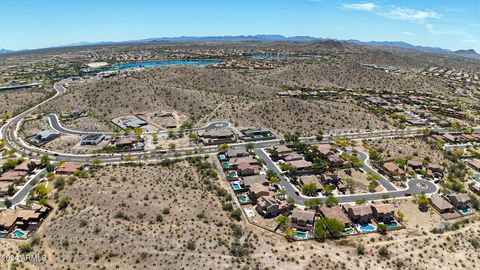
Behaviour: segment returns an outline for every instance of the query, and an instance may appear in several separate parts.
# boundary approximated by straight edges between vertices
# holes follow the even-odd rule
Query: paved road
[[[51,113],[46,116],[53,130],[66,134],[80,136],[84,136],[94,134],[102,134],[108,136],[113,136],[115,132],[103,131],[94,132],[86,131],[82,131],[70,129],[63,127],[60,122],[56,114]],[[231,123],[224,121],[218,121],[216,122],[212,122],[203,127],[194,128],[190,129],[185,129],[186,132],[193,131],[209,130],[213,129],[231,127]],[[168,131],[159,131],[155,132],[144,132],[144,134],[157,134],[159,135],[164,134],[168,134]]]
[[[438,189],[436,185],[428,180],[420,179],[412,179],[407,181],[407,188],[403,190],[398,190],[387,180],[392,187],[392,190],[384,192],[360,194],[342,195],[334,196],[338,199],[340,203],[354,203],[358,200],[370,201],[377,200],[383,200],[386,194],[390,198],[398,198],[405,197],[409,194],[414,195],[422,193],[429,194],[436,192]],[[266,167],[270,170],[274,171],[280,180],[280,185],[285,189],[288,196],[292,198],[297,205],[304,205],[306,200],[313,198],[301,195],[293,186],[288,179],[275,164],[264,150],[258,148],[254,150],[255,154],[260,158],[265,161]],[[320,199],[325,197],[319,196]],[[374,173],[379,174],[376,171]]]
[[[387,178],[371,167],[368,163],[368,159],[369,159],[368,155],[364,153],[359,151],[360,152],[357,152],[359,158],[363,165],[362,164],[362,168],[365,172],[369,172],[379,176],[379,178],[378,182],[388,191],[396,191],[397,189]],[[352,151],[345,151],[349,154],[352,154]]]

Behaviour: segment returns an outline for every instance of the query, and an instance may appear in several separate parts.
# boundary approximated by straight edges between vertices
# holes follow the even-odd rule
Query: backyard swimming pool
[[[222,162],[222,165],[224,169],[226,169],[230,167],[229,162]]]
[[[385,225],[389,228],[394,228],[398,226],[398,223],[393,221],[391,222],[390,222],[386,224]]]
[[[461,212],[463,215],[468,215],[472,213],[471,209],[470,208],[468,209],[462,209]]]
[[[220,161],[226,161],[226,159],[225,155],[220,155],[219,158]]]
[[[230,171],[228,174],[229,177],[237,177],[237,173],[234,171]]]
[[[295,232],[294,235],[294,237],[301,239],[306,239],[307,237],[307,233],[305,232]]]
[[[18,230],[16,230],[11,234],[16,238],[24,238],[25,235],[26,234],[21,231],[17,229]]]
[[[232,185],[234,191],[240,190],[241,188],[241,184],[238,182],[233,182]]]
[[[376,229],[376,227],[374,225],[370,224],[366,225],[360,225],[356,228],[359,230],[363,232],[368,232],[375,231]]]
[[[243,194],[242,194],[238,196],[240,202],[243,203],[248,203],[249,201],[249,199],[247,195]]]

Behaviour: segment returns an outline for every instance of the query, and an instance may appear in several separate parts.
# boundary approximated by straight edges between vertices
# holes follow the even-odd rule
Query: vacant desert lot
[[[0,92],[0,114],[2,115],[6,113],[11,114],[9,115],[17,114],[29,108],[38,103],[43,99],[47,97],[47,93],[42,90],[22,90],[24,91],[8,92]]]

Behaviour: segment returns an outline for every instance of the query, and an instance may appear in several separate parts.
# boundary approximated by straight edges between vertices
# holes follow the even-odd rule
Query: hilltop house
[[[394,163],[392,162],[387,162],[383,164],[383,167],[389,174],[394,175],[398,175],[402,176],[405,175],[405,172]]]
[[[241,134],[241,139],[245,141],[269,140],[271,140],[276,138],[268,129],[264,128],[248,128],[250,129],[246,129],[240,130]]]
[[[265,186],[259,183],[254,183],[250,185],[249,186],[249,192],[255,196],[255,198],[259,198],[263,196],[269,196],[270,194],[268,187]]]

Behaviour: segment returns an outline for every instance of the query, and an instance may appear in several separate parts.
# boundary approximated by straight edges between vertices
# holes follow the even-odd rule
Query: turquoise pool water
[[[231,177],[236,177],[237,175],[235,171],[232,171],[228,173],[228,176]]]
[[[220,155],[219,158],[220,161],[225,161],[226,159],[225,155]]]
[[[307,237],[307,233],[303,232],[295,232],[294,235],[294,237],[301,239],[306,239]]]
[[[471,210],[472,209],[462,209],[461,211],[463,215],[468,215],[472,213]]]
[[[248,196],[247,196],[243,194],[241,195],[239,195],[239,199],[241,203],[247,203],[249,201]]]
[[[223,169],[224,167],[225,169],[230,167],[229,162],[222,162]]]
[[[136,68],[147,67],[145,68],[162,66],[177,65],[186,65],[201,66],[205,66],[223,62],[219,60],[174,60],[172,61],[160,61],[138,62],[132,62],[119,64],[111,66],[96,68],[83,70],[83,72],[88,73],[106,71],[111,71],[124,69],[131,68]]]
[[[7,233],[5,233],[1,232],[0,235],[0,237],[6,237],[7,235]]]
[[[232,184],[233,190],[236,190],[234,191],[239,190],[241,189],[241,187],[240,183],[236,182],[235,182],[233,183]]]
[[[376,227],[370,224],[366,225],[359,225],[358,228],[359,230],[364,231],[375,231],[376,229]]]
[[[24,233],[18,230],[15,230],[12,234],[14,237],[18,238],[22,238],[26,235]]]
[[[386,224],[388,228],[394,228],[398,226],[399,225],[395,222],[391,222]]]

